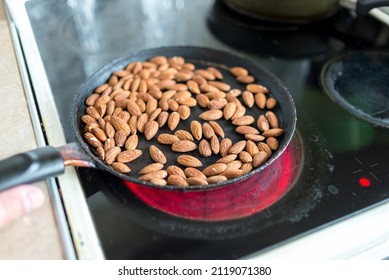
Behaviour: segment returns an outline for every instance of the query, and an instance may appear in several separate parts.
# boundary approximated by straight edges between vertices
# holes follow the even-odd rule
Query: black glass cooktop
[[[271,71],[285,83],[294,98],[298,117],[296,133],[287,151],[289,171],[293,176],[289,183],[290,190],[275,203],[256,213],[232,220],[214,221],[185,218],[146,203],[142,196],[142,190],[129,190],[125,184],[109,174],[97,170],[80,169],[79,174],[103,249],[108,259],[227,259],[244,258],[310,232],[384,202],[389,199],[389,129],[351,113],[321,87],[321,72],[326,62],[337,55],[353,51],[385,51],[388,45],[389,29],[370,17],[357,17],[347,10],[341,10],[330,18],[304,25],[290,25],[269,23],[246,17],[228,9],[222,2],[209,0],[197,1],[182,0],[44,1],[27,2],[28,13],[68,142],[74,140],[69,121],[69,113],[74,94],[85,79],[102,66],[114,59],[142,49],[164,46],[185,45],[200,46],[229,51],[255,62]],[[348,83],[356,85],[362,82],[360,78]],[[204,193],[204,200],[212,194]],[[383,98],[388,101],[388,92]]]

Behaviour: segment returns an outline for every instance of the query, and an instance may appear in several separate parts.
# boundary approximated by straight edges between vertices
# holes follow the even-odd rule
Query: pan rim
[[[135,51],[127,55],[115,59],[101,67],[82,83],[74,97],[71,108],[71,124],[73,132],[76,137],[77,141],[82,147],[83,151],[92,158],[100,170],[106,171],[123,180],[144,186],[165,190],[194,191],[198,191],[207,190],[225,187],[235,183],[239,183],[245,180],[266,168],[281,156],[289,144],[295,132],[296,128],[297,116],[295,104],[292,96],[287,88],[279,78],[271,72],[260,65],[234,53],[211,48],[195,46],[166,46],[164,47],[152,48]],[[143,181],[137,178],[122,174],[114,170],[101,161],[91,150],[88,145],[84,140],[81,132],[78,127],[79,122],[78,118],[81,105],[86,100],[80,100],[82,94],[88,86],[93,81],[104,73],[112,73],[116,70],[120,69],[121,65],[125,66],[133,58],[145,55],[149,53],[153,55],[157,54],[164,55],[164,53],[168,53],[173,50],[177,50],[177,52],[195,52],[199,53],[203,52],[221,55],[227,58],[231,58],[241,61],[242,64],[249,65],[251,69],[255,69],[265,75],[266,75],[270,83],[275,86],[282,92],[288,104],[283,104],[289,106],[288,117],[292,127],[283,133],[283,144],[276,150],[276,154],[271,156],[264,164],[241,176],[236,178],[229,179],[225,181],[207,185],[186,186],[182,187],[174,185],[167,185],[163,186],[153,184],[149,182]]]

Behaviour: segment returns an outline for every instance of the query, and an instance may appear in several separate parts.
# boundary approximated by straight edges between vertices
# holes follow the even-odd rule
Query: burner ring
[[[358,118],[369,122],[375,125],[381,126],[389,128],[389,107],[386,105],[389,104],[389,70],[387,66],[389,63],[389,57],[388,53],[374,52],[354,52],[340,55],[327,62],[323,68],[321,74],[321,84],[326,93],[338,104],[351,114]]]

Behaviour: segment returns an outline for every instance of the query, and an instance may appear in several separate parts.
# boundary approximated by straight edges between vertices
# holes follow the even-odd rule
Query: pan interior
[[[169,189],[182,189],[182,187],[172,186],[157,186],[138,180],[138,171],[148,164],[153,163],[148,151],[149,145],[155,145],[163,151],[167,158],[167,165],[179,165],[176,161],[177,154],[172,152],[170,147],[157,143],[156,136],[149,141],[144,138],[143,134],[139,134],[139,142],[138,147],[143,153],[141,157],[127,165],[133,170],[127,175],[118,173],[101,161],[90,148],[83,138],[84,125],[81,121],[81,116],[85,114],[85,100],[94,90],[98,86],[106,82],[114,71],[122,69],[129,63],[139,61],[145,61],[155,56],[162,55],[168,57],[181,56],[188,62],[193,63],[197,69],[204,69],[210,66],[218,68],[224,76],[223,81],[231,85],[231,87],[244,90],[245,86],[237,82],[228,69],[234,66],[240,66],[245,68],[256,78],[256,82],[268,87],[273,97],[277,98],[278,106],[273,111],[277,115],[280,125],[285,131],[279,140],[279,147],[264,165],[243,176],[220,183],[203,186],[190,186],[184,190],[196,190],[208,188],[215,188],[246,179],[254,173],[258,172],[273,162],[284,151],[291,139],[295,130],[296,114],[295,107],[291,95],[279,79],[260,66],[230,53],[211,49],[196,47],[166,47],[141,51],[130,56],[118,59],[106,65],[90,77],[80,88],[73,102],[72,111],[72,123],[75,135],[85,150],[96,162],[100,168],[111,173],[124,180],[148,186]],[[219,119],[219,123],[223,128],[227,137],[234,143],[245,138],[234,131],[235,126],[229,121]],[[189,125],[203,110],[199,106],[191,107],[191,116],[185,121],[181,120],[177,128],[189,131]],[[197,151],[189,153],[202,160],[204,166],[214,163],[221,155],[213,155],[209,157],[202,157]],[[253,115],[255,119],[264,112],[255,106],[245,114]],[[157,135],[161,133],[173,133],[165,126],[160,128]]]

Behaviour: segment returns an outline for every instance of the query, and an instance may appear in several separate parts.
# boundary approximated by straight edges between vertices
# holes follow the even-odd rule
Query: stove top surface
[[[348,11],[342,10],[330,18],[306,25],[285,25],[264,22],[242,16],[230,10],[220,1],[147,0],[143,1],[83,1],[84,6],[75,6],[79,1],[39,1],[27,2],[26,7],[68,142],[75,141],[69,121],[69,113],[74,94],[85,79],[105,64],[118,57],[126,56],[135,51],[154,47],[178,45],[194,45],[229,51],[253,61],[273,72],[286,84],[295,101],[298,117],[296,134],[281,160],[290,170],[291,177],[287,192],[279,200],[268,202],[247,199],[242,205],[238,198],[225,206],[213,206],[212,201],[231,200],[231,194],[205,192],[180,196],[166,192],[154,193],[147,189],[132,188],[106,172],[87,169],[78,170],[101,244],[108,259],[224,259],[243,258],[310,232],[387,201],[389,197],[389,133],[386,127],[369,121],[347,110],[322,87],[320,79],[323,67],[327,61],[341,53],[352,51],[387,51],[389,28],[369,17],[358,18]],[[168,207],[161,201],[161,197],[172,200],[175,207]],[[232,208],[233,218],[225,218],[225,208]],[[197,203],[189,216],[187,203]],[[359,76],[351,84],[363,83]],[[377,84],[384,82],[383,77],[373,82]],[[275,190],[282,187],[280,183],[275,183]]]

